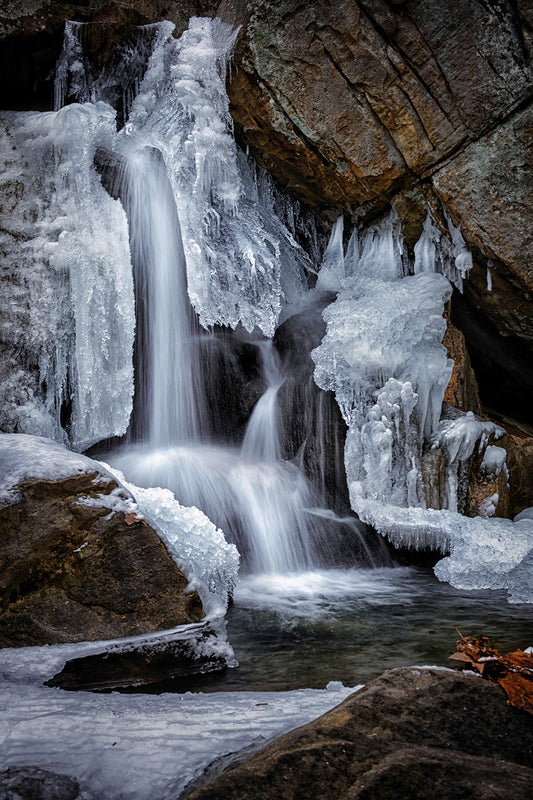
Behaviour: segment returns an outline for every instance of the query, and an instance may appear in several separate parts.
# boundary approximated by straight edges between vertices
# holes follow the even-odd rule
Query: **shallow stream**
[[[504,593],[459,590],[437,580],[429,568],[398,567],[393,569],[321,570],[285,575],[246,576],[238,585],[233,604],[227,615],[227,631],[240,666],[229,670],[222,676],[211,676],[194,687],[194,691],[231,691],[240,690],[285,691],[302,687],[323,688],[331,681],[340,681],[348,686],[366,683],[388,669],[412,665],[434,665],[452,667],[455,663],[449,660],[460,632],[464,636],[489,636],[502,653],[533,645],[533,606],[508,604]],[[170,681],[164,688],[170,692],[173,687]]]

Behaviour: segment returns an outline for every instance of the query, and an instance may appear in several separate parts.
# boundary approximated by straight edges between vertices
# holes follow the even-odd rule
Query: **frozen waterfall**
[[[359,516],[398,546],[439,549],[450,554],[434,568],[438,577],[460,588],[507,588],[512,602],[531,602],[533,595],[533,527],[529,522],[492,518],[499,498],[495,494],[482,517],[468,518],[461,514],[461,495],[467,480],[467,462],[476,450],[480,454],[505,432],[493,423],[479,419],[471,412],[442,416],[443,398],[453,367],[441,342],[445,331],[444,307],[451,295],[451,280],[461,289],[472,262],[460,233],[447,217],[449,236],[441,234],[428,212],[421,238],[414,249],[414,265],[406,258],[398,217],[394,212],[360,236],[356,230],[344,256],[341,222],[334,227],[323,265],[325,273],[317,286],[338,290],[337,298],[324,312],[328,332],[313,355],[317,385],[334,392],[348,428],[345,449],[345,465],[352,507]],[[442,497],[435,498],[431,482],[444,483]],[[439,476],[431,475],[437,459]]]
[[[313,445],[303,455],[309,437],[303,432],[289,462],[283,458],[279,432],[280,396],[296,417],[304,390],[287,388],[290,357],[270,342],[281,321],[296,329],[309,311],[325,304],[326,335],[313,352],[315,384],[334,394],[347,427],[344,461],[352,510],[396,544],[436,547],[451,554],[436,571],[458,585],[506,587],[518,602],[533,595],[523,565],[531,555],[531,520],[512,523],[497,519],[498,494],[486,499],[483,521],[463,517],[465,474],[471,456],[495,445],[501,429],[470,414],[442,413],[442,400],[453,367],[441,342],[446,324],[442,314],[454,283],[460,290],[473,262],[460,232],[446,213],[439,226],[429,213],[411,259],[404,248],[399,218],[393,213],[363,231],[354,229],[345,252],[342,217],[334,226],[319,271],[320,245],[312,221],[304,235],[301,211],[236,145],[224,82],[236,34],[219,20],[194,18],[178,40],[169,21],[140,28],[103,69],[93,65],[84,48],[93,34],[90,24],[67,23],[56,83],[56,112],[4,113],[0,144],[6,167],[2,187],[11,204],[4,226],[7,257],[2,264],[9,290],[8,357],[0,368],[3,396],[2,429],[49,436],[81,450],[100,440],[127,435],[127,444],[108,458],[139,486],[172,491],[179,502],[200,507],[240,550],[243,572],[273,574],[374,562],[357,519],[324,508],[325,491],[310,484],[303,471],[305,457],[326,458],[321,399],[313,404]],[[267,388],[227,445],[217,427],[225,407],[205,378],[207,342],[215,342],[221,325],[254,352],[256,379]],[[485,572],[468,560],[482,532],[487,538]],[[323,464],[313,470],[325,488]],[[508,544],[496,555],[502,536]]]

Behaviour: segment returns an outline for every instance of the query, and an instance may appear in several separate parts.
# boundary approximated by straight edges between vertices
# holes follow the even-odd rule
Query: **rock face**
[[[254,4],[223,0],[217,13],[231,24],[241,24],[229,94],[238,132],[260,161],[294,193],[318,207],[332,207],[357,217],[375,216],[390,202],[403,220],[408,245],[421,232],[421,208],[445,205],[474,255],[475,266],[466,284],[463,305],[467,310],[455,322],[465,333],[476,371],[481,371],[481,397],[483,404],[526,420],[530,417],[523,398],[530,396],[533,379],[531,237],[531,117],[531,15],[525,3],[485,3],[480,0],[377,2],[300,3],[295,0],[267,0]],[[478,342],[468,318],[478,314],[494,329],[489,348]],[[512,410],[507,407],[503,386],[510,386]]]
[[[480,136],[491,124],[508,115],[528,94],[531,77],[524,39],[526,23],[509,2],[491,6],[476,0],[387,3],[382,0],[375,2],[300,3],[295,0],[266,0],[252,5],[233,0],[225,0],[216,12],[226,21],[243,24],[236,61],[239,68],[230,85],[233,115],[248,141],[284,182],[296,170],[312,178],[305,182],[307,194],[319,204],[350,202],[357,204],[383,196],[408,176],[421,176],[465,143]],[[296,156],[296,166],[288,163]]]
[[[392,798],[451,800],[457,797],[497,800],[505,796],[526,800],[529,796],[533,770],[531,746],[532,720],[526,713],[508,706],[500,689],[478,678],[449,671],[410,668],[386,673],[319,719],[276,740],[244,763],[225,772],[212,782],[188,795],[187,800],[229,800],[263,799],[295,800],[301,798],[328,800],[380,800]]]
[[[20,646],[115,638],[170,628],[182,624],[199,621],[204,615],[198,593],[183,594],[188,582],[171,558],[156,532],[144,521],[127,512],[124,503],[127,494],[101,466],[87,458],[70,453],[55,443],[29,436],[0,435],[0,461],[2,478],[17,477],[17,444],[35,440],[40,452],[32,451],[37,463],[18,472],[23,477],[0,495],[0,521],[2,532],[0,539],[0,646]],[[55,479],[43,477],[47,469],[58,474]]]

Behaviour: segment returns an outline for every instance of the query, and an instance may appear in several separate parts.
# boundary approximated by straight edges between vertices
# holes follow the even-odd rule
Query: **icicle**
[[[488,292],[492,292],[492,267],[493,265],[491,260],[488,260],[487,265],[487,290]]]
[[[344,265],[343,237],[344,223],[344,219],[341,214],[337,219],[332,229],[329,241],[318,276],[316,286],[319,291],[335,292],[340,289],[341,282],[345,276]]]

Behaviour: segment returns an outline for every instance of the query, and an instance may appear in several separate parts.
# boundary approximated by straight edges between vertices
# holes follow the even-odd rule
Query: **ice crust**
[[[64,480],[78,474],[92,474],[99,483],[115,483],[115,478],[104,466],[83,455],[71,452],[61,445],[47,438],[21,434],[0,434],[0,503],[6,503],[16,500],[18,495],[17,486],[27,479],[54,481]],[[104,501],[100,505],[107,505]]]
[[[354,690],[333,682],[324,690],[305,689],[287,692],[245,692],[198,694],[128,695],[112,694],[103,696],[80,692],[76,693],[0,681],[0,705],[2,709],[2,723],[0,735],[0,770],[12,766],[33,765],[71,776],[79,781],[85,800],[175,800],[209,768],[204,780],[220,771],[239,753],[251,753],[273,738],[310,721],[344,700]]]
[[[533,524],[526,518],[514,524],[509,520],[494,518],[499,498],[496,492],[482,505],[480,518],[465,518],[461,513],[465,499],[468,461],[476,453],[482,456],[482,472],[492,476],[506,470],[504,449],[493,444],[505,431],[469,412],[454,411],[453,418],[441,418],[443,398],[453,367],[441,342],[445,331],[444,307],[451,294],[450,280],[460,288],[473,263],[460,232],[447,215],[449,237],[440,231],[429,213],[411,265],[405,253],[398,218],[394,212],[362,234],[355,230],[344,255],[341,219],[334,225],[316,288],[338,292],[336,300],[323,311],[328,330],[321,344],[312,353],[315,380],[321,388],[333,391],[348,428],[345,449],[345,464],[351,504],[359,516],[400,547],[433,548],[450,554],[435,566],[436,576],[462,589],[508,589],[510,602],[533,602]]]
[[[125,433],[131,409],[133,382],[132,351],[134,328],[133,291],[126,218],[121,205],[105,192],[92,165],[95,147],[108,144],[115,131],[115,112],[105,103],[90,105],[71,105],[56,112],[4,112],[0,121],[0,149],[6,168],[0,181],[5,201],[1,210],[2,243],[5,254],[1,266],[6,321],[2,336],[10,348],[0,374],[3,399],[1,424],[4,430],[47,436],[82,450],[101,438]],[[62,427],[62,409],[71,403],[71,425],[68,431]]]

